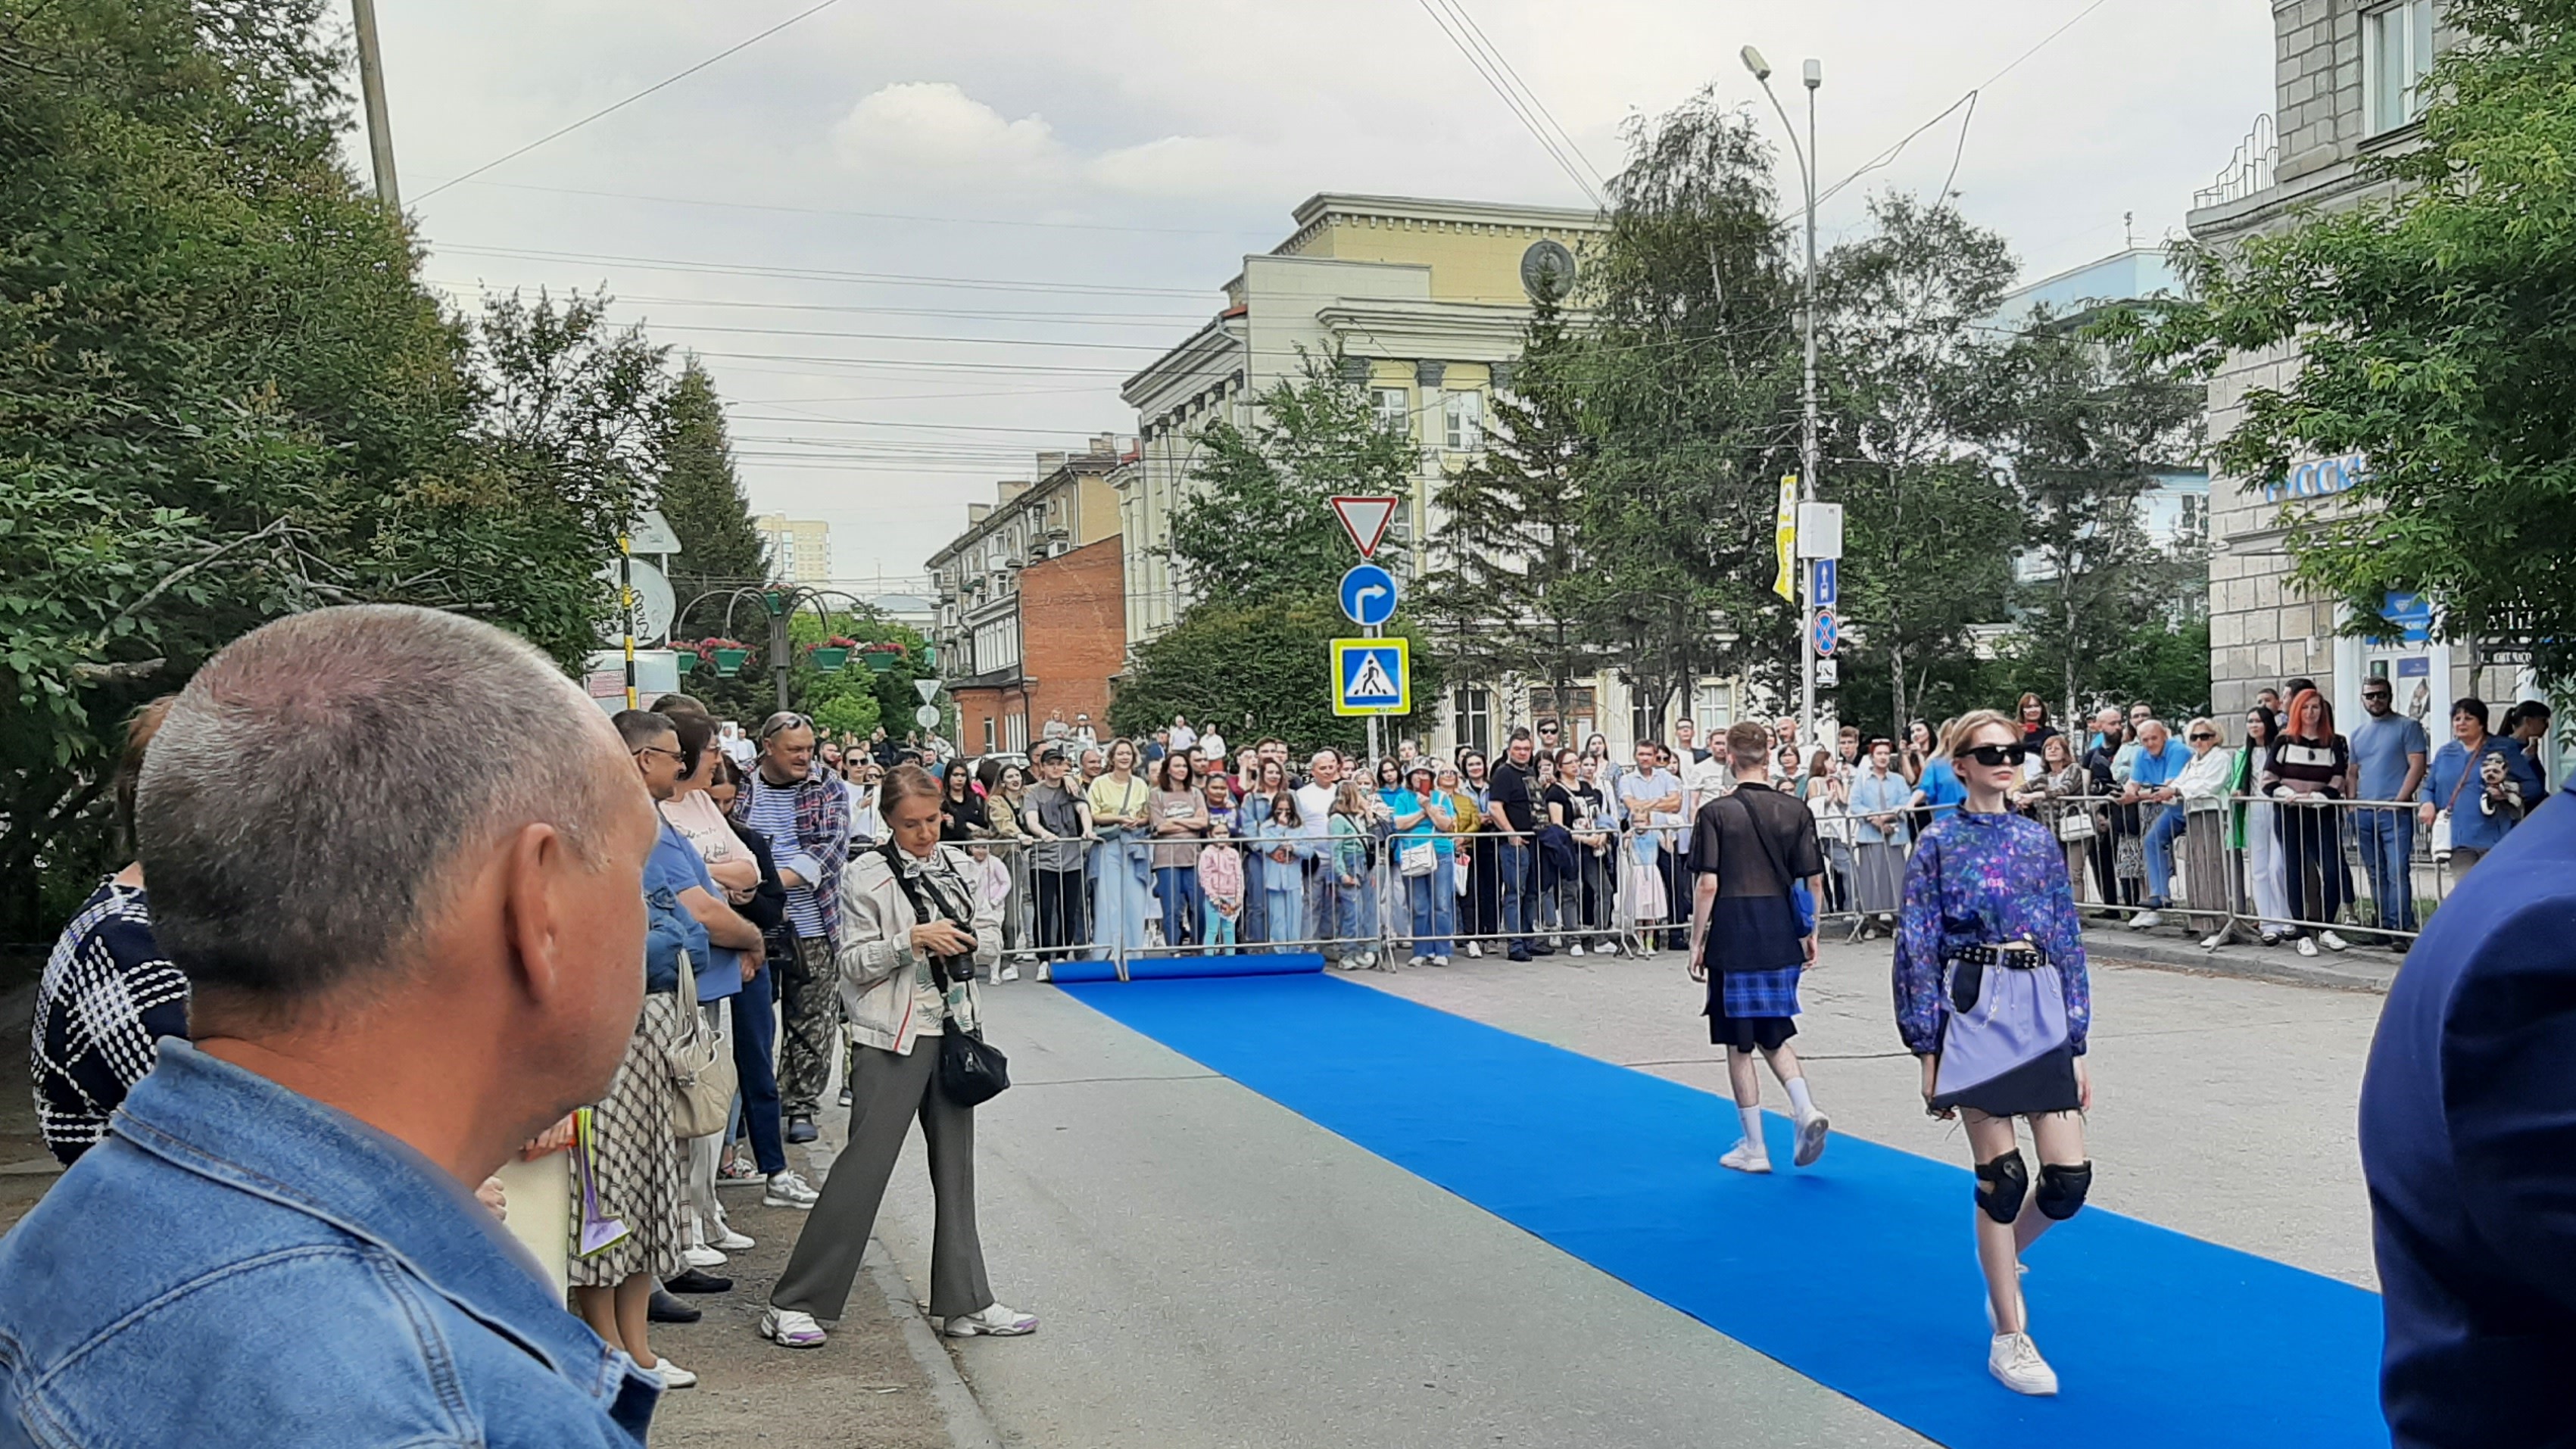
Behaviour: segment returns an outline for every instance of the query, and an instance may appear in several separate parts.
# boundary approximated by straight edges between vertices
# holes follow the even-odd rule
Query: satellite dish
[[[635,593],[635,636],[639,642],[664,640],[674,620],[676,601],[672,586],[658,567],[642,559],[633,559],[628,564]],[[624,620],[613,610],[602,626],[602,638],[612,643],[623,641]],[[598,576],[608,583],[613,594],[620,578],[620,566],[613,562],[602,566]]]

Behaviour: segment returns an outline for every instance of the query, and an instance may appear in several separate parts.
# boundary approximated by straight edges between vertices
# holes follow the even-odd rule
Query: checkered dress
[[[155,1063],[161,1036],[187,1037],[188,982],[158,948],[151,930],[145,890],[110,880],[102,883],[62,932],[44,970],[35,1007],[30,1052],[39,1124],[48,1148],[67,1165],[103,1139],[111,1113]]]

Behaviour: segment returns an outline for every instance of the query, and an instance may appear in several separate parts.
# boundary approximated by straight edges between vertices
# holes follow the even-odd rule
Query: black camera
[[[964,923],[952,921],[951,925],[967,942],[966,948],[958,954],[939,956],[935,962],[938,972],[950,981],[957,983],[974,981],[976,974],[975,952],[978,944],[974,931]]]

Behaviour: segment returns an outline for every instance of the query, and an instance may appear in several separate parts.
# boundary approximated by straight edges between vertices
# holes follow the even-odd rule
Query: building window
[[[1490,757],[1492,739],[1490,690],[1481,686],[1462,686],[1456,691],[1455,734],[1460,745]]]
[[[1483,447],[1483,397],[1477,392],[1448,392],[1443,398],[1444,446],[1451,451],[1475,451]]]
[[[2421,81],[2430,69],[2433,52],[2434,0],[2402,0],[2398,3],[2367,11],[2363,15],[2364,65],[2364,101],[2369,134],[2375,135],[2396,129],[2414,121],[2422,109]]]
[[[982,722],[983,753],[993,753],[996,749],[996,720],[988,715]]]
[[[1405,388],[1371,388],[1372,412],[1376,425],[1383,431],[1399,436],[1409,437],[1412,431],[1409,395]]]

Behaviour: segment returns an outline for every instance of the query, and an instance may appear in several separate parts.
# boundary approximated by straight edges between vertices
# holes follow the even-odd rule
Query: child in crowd
[[[1236,943],[1237,926],[1246,894],[1240,852],[1231,844],[1230,811],[1212,824],[1209,842],[1199,852],[1197,869],[1204,910],[1202,942],[1209,954],[1232,954]]]
[[[968,847],[975,864],[973,879],[981,898],[998,909],[1007,908],[1013,887],[1010,869],[1003,861],[996,857],[988,844],[976,841]],[[1020,979],[1017,964],[1006,963],[997,967],[995,979],[1001,982],[1011,982]]]

